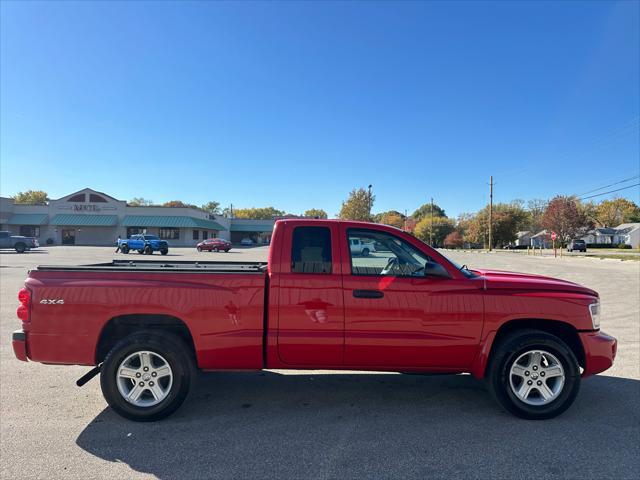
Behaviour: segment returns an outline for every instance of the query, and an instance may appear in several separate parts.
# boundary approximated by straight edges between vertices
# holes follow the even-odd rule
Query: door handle
[[[382,291],[376,290],[353,290],[353,296],[357,298],[368,298],[372,299],[383,298],[384,294]]]

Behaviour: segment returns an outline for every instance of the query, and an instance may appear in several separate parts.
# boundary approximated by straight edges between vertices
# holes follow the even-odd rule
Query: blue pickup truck
[[[151,255],[155,251],[159,251],[162,255],[166,255],[169,250],[169,245],[167,241],[161,240],[156,235],[139,234],[141,235],[133,235],[126,239],[118,239],[118,247],[123,254],[127,254],[131,251],[134,250],[141,254]]]

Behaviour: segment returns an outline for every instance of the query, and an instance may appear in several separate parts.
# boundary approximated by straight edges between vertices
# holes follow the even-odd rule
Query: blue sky
[[[314,206],[335,214],[351,188],[373,184],[376,211],[392,209],[411,211],[432,197],[451,215],[480,209],[487,203],[489,174],[495,175],[495,201],[549,197],[558,194],[578,194],[640,174],[639,2],[359,2],[222,3],[206,2],[47,2],[1,2],[0,85],[0,191],[3,197],[28,188],[44,189],[54,198],[88,186],[123,199],[141,196],[159,202],[178,198],[197,205],[212,199],[234,207],[273,206],[296,214]],[[618,193],[639,202],[640,191],[637,186]]]

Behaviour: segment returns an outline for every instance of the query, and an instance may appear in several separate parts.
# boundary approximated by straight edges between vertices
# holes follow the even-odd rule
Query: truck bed
[[[206,261],[202,262],[198,261],[182,261],[144,260],[140,261],[128,260],[114,260],[111,262],[81,265],[41,265],[36,268],[40,271],[95,271],[130,272],[169,272],[174,273],[178,272],[201,273],[248,273],[263,274],[266,270],[267,266],[267,262],[252,262]]]

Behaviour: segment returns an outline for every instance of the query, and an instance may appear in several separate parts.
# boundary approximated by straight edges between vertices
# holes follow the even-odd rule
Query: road
[[[584,381],[575,405],[557,420],[538,422],[520,420],[500,411],[481,383],[468,376],[427,376],[371,373],[301,372],[220,373],[202,374],[190,399],[174,416],[160,423],[138,424],[124,420],[107,408],[96,380],[79,389],[74,383],[88,368],[41,365],[16,361],[10,347],[10,332],[20,326],[15,316],[16,296],[27,270],[38,264],[94,263],[119,258],[138,259],[138,255],[114,255],[113,249],[100,247],[53,247],[23,255],[0,253],[0,461],[1,479],[48,478],[80,479],[93,478],[317,478],[322,479],[388,477],[417,478],[598,478],[636,478],[640,467],[640,263],[584,258],[553,259],[503,253],[451,253],[453,260],[474,267],[487,267],[551,275],[582,283],[600,292],[603,305],[603,328],[621,341],[616,365],[604,374]],[[175,248],[167,259],[227,259],[266,260],[265,247],[215,254]]]

